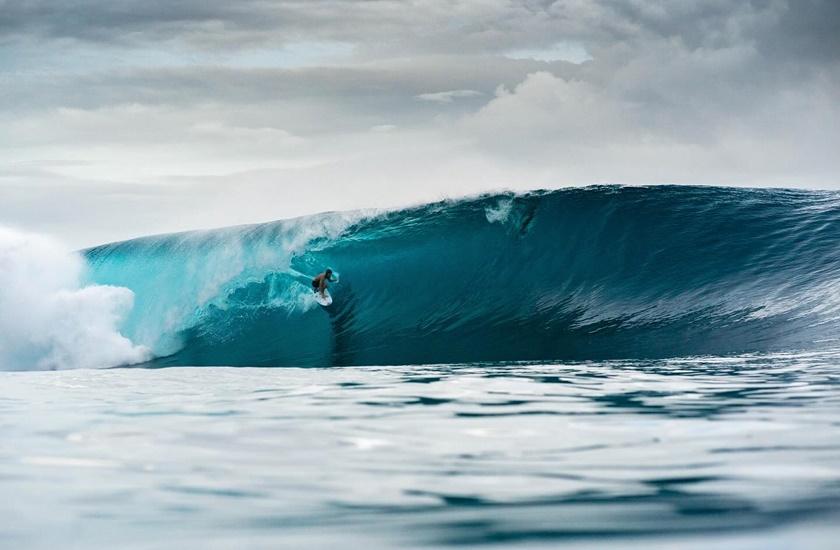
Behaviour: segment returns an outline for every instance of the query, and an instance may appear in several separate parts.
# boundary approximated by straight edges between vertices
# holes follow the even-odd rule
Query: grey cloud
[[[643,2],[639,0],[451,2],[431,0],[412,3],[410,9],[398,1],[362,2],[331,0],[280,2],[189,0],[185,2],[94,1],[50,2],[3,2],[1,27],[10,36],[73,37],[79,39],[130,39],[157,47],[152,38],[163,36],[200,46],[197,35],[220,36],[222,46],[243,32],[253,41],[330,38],[353,41],[364,55],[337,66],[292,69],[197,66],[135,68],[114,66],[81,73],[24,74],[6,81],[0,91],[0,102],[14,106],[14,113],[59,107],[90,109],[122,104],[190,106],[198,104],[271,104],[282,112],[290,102],[298,102],[301,124],[291,130],[301,132],[321,125],[302,115],[322,108],[337,129],[383,124],[412,124],[436,115],[434,106],[411,100],[415,97],[449,99],[455,96],[433,95],[439,90],[472,90],[489,96],[499,86],[514,87],[532,73],[544,70],[562,78],[587,82],[641,117],[657,117],[673,131],[698,134],[697,119],[714,125],[716,119],[750,109],[770,94],[794,91],[799,87],[819,86],[833,96],[840,81],[833,59],[839,54],[840,4],[827,0],[756,0],[749,2]],[[582,42],[595,58],[579,67],[568,64],[505,59],[498,55],[514,45],[548,46],[566,38]],[[422,54],[404,59],[388,59],[388,55],[414,51]]]
[[[222,2],[187,0],[179,2],[124,0],[101,2],[94,0],[6,0],[0,3],[0,30],[7,38],[31,35],[42,38],[70,38],[100,42],[118,42],[166,38],[189,33],[215,23],[234,28],[257,28],[268,24],[256,2]]]
[[[340,39],[361,39],[368,36],[374,43],[405,35],[415,22],[425,32],[458,11],[459,5],[468,10],[469,3],[464,2],[454,6],[434,1],[416,3],[409,9],[399,1],[368,2],[364,1],[322,0],[277,1],[243,0],[234,3],[223,0],[185,0],[174,3],[162,0],[113,0],[109,2],[94,0],[61,1],[33,0],[22,2],[12,0],[0,4],[3,13],[0,29],[6,37],[31,35],[41,38],[68,38],[101,42],[138,43],[162,40],[180,40],[196,47],[236,47],[264,44],[280,44],[295,40]]]
[[[786,48],[789,55],[837,57],[839,7],[834,0],[776,0],[681,2],[625,0],[484,2],[429,0],[419,2],[330,0],[264,1],[184,0],[177,2],[158,0],[64,0],[7,0],[0,2],[0,37],[69,38],[94,41],[145,44],[162,40],[177,40],[198,47],[215,48],[281,44],[297,40],[346,40],[372,50],[425,52],[496,53],[515,47],[549,46],[561,39],[578,39],[595,48],[618,41],[632,42],[653,37],[678,37],[690,48],[718,48],[755,39],[769,52],[778,47]]]
[[[825,62],[836,65],[840,62],[840,2],[833,0],[800,0],[786,3],[775,27],[771,26],[763,28],[764,32],[760,35],[758,47],[761,52],[770,59],[779,59],[812,62]]]
[[[206,105],[260,105],[266,118],[293,118],[301,121],[292,130],[303,134],[332,129],[339,131],[348,127],[365,127],[377,124],[402,124],[425,120],[439,112],[436,104],[414,100],[416,96],[435,90],[473,90],[490,96],[498,85],[514,86],[532,72],[551,66],[555,73],[572,76],[581,70],[575,66],[563,63],[547,64],[534,61],[484,57],[445,57],[386,62],[357,66],[290,69],[197,66],[101,71],[90,74],[47,75],[27,75],[9,80],[7,85],[0,87],[0,104],[16,106],[5,113],[9,117],[18,117],[25,113],[57,108],[93,109],[135,104],[184,108]],[[475,109],[477,96],[460,102]],[[314,116],[316,111],[320,111],[324,116]]]

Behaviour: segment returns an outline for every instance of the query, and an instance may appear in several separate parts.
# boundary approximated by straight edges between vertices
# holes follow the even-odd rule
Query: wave
[[[511,193],[430,204],[386,213],[332,213],[264,224],[150,237],[85,250],[91,283],[131,288],[137,299],[122,330],[131,340],[154,351],[153,365],[318,366],[662,357],[814,348],[834,342],[840,310],[840,195],[832,192],[669,186],[636,187],[600,186],[516,195]],[[325,309],[315,305],[308,278],[330,265],[342,273],[341,282],[331,287],[335,304]]]
[[[85,261],[79,254],[70,252],[53,239],[0,227],[0,370],[51,370],[63,368],[93,368],[117,364],[142,362],[150,357],[148,348],[135,345],[117,329],[132,306],[134,296],[130,289],[95,284],[83,285]]]

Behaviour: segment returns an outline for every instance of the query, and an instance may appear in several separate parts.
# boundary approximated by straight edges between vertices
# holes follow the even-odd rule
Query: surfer
[[[312,279],[312,283],[313,291],[320,294],[322,298],[325,298],[325,292],[327,288],[327,282],[333,280],[332,277],[333,273],[331,269],[327,267],[326,271],[318,275]]]

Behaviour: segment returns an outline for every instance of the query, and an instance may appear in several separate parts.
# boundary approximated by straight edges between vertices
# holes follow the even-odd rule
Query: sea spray
[[[141,362],[149,358],[148,348],[135,345],[118,331],[121,322],[132,307],[134,295],[130,289],[106,285],[81,285],[86,264],[80,254],[69,252],[59,243],[49,238],[0,227],[0,370],[19,370],[105,367]]]

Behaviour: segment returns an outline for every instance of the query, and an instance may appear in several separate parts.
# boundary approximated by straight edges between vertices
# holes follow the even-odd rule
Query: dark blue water
[[[377,215],[329,214],[267,224],[147,238],[87,250],[91,281],[128,287],[135,292],[137,302],[125,333],[156,352],[158,365],[297,366],[373,365],[571,359],[647,358],[821,348],[836,341],[840,303],[836,282],[840,273],[840,195],[826,192],[664,186],[660,187],[599,187],[517,195],[499,195],[434,204]],[[341,273],[340,283],[331,287],[335,304],[326,310],[314,305],[308,278],[330,265]]]

